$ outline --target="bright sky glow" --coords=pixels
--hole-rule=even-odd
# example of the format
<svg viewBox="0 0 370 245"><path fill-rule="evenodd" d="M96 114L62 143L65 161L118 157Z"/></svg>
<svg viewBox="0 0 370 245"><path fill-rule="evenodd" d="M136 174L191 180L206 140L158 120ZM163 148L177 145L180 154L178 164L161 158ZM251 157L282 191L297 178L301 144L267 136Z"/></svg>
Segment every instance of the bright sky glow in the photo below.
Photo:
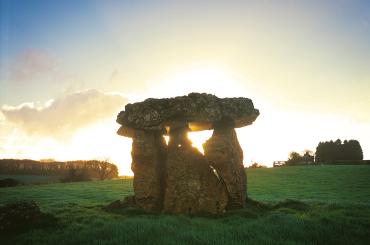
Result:
<svg viewBox="0 0 370 245"><path fill-rule="evenodd" d="M261 1L257 0L235 1L84 1L80 0L52 1L1 0L0 5L0 131L0 158L54 158L58 160L109 158L119 166L120 174L131 174L130 139L115 135L119 126L115 121L116 115L126 103L140 101L149 97L170 97L195 92L206 92L222 97L250 97L261 114L253 125L237 130L239 140L244 152L244 165L249 165L253 160L271 167L273 160L286 160L290 151L314 150L319 141L341 139L356 139L360 141L366 159L370 157L370 1L355 0L303 1ZM198 149L213 132L206 131L199 133L190 133L189 137Z"/></svg>

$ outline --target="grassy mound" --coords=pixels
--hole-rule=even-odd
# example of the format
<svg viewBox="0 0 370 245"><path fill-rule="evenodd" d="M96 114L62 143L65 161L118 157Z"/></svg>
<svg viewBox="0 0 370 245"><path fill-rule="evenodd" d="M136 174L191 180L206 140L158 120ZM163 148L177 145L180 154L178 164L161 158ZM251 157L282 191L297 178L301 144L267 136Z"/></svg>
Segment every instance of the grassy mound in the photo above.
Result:
<svg viewBox="0 0 370 245"><path fill-rule="evenodd" d="M19 201L14 203L10 203L6 205L0 207L0 233L7 236L20 233L31 229L43 227L49 227L55 224L56 220L52 215L43 213L35 202L31 200L32 201Z"/></svg>

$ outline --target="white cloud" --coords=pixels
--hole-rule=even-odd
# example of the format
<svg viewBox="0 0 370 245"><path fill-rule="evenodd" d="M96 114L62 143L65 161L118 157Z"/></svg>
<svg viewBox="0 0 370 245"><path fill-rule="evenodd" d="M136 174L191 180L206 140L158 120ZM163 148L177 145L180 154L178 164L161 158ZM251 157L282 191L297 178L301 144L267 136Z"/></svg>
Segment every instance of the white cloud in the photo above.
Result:
<svg viewBox="0 0 370 245"><path fill-rule="evenodd" d="M30 102L15 106L9 106L5 105L0 109L5 118L30 135L37 134L41 136L45 136L57 138L65 138L70 136L78 130L92 124L104 119L115 116L123 107L128 101L120 95L102 92L95 90L88 90L84 91L68 94L43 103L37 102Z"/></svg>

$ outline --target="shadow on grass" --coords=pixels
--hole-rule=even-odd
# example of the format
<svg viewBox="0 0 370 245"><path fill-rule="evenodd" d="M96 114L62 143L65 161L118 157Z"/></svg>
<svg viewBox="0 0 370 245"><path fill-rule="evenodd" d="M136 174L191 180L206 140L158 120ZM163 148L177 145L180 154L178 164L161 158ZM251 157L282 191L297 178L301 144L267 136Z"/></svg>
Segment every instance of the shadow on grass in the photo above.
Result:
<svg viewBox="0 0 370 245"><path fill-rule="evenodd" d="M281 201L274 205L273 207L275 210L284 208L286 209L290 209L298 211L308 211L310 207L309 205L303 202L295 200L290 199L286 199L286 200Z"/></svg>
<svg viewBox="0 0 370 245"><path fill-rule="evenodd" d="M310 206L303 202L297 200L287 199L279 202L275 204L270 204L257 201L247 197L246 202L246 207L242 209L229 210L221 214L216 214L201 212L203 213L191 214L187 214L184 216L191 217L200 217L214 219L231 217L236 216L249 219L255 219L268 214L275 211L292 212L304 212L309 210ZM147 211L137 207L128 205L123 201L117 200L105 206L101 206L104 211L121 215L129 217L136 216L145 216L168 215L172 215L167 213L153 212Z"/></svg>

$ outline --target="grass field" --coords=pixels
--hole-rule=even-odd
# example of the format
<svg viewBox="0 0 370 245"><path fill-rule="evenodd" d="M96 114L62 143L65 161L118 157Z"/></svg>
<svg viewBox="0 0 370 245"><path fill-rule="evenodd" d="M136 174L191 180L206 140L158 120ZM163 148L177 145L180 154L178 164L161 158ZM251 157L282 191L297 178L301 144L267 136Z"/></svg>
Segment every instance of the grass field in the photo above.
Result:
<svg viewBox="0 0 370 245"><path fill-rule="evenodd" d="M254 200L267 205L248 205L246 209L230 212L218 217L193 217L181 215L147 214L133 210L119 213L111 213L103 210L102 206L132 193L132 180L118 180L74 183L61 183L31 186L24 186L0 189L0 205L22 199L31 199L36 201L43 211L57 216L57 223L49 227L33 229L18 235L1 237L1 244L146 244L313 244L370 244L370 166L306 166L265 169L248 169L248 196ZM293 199L298 201L283 201L286 199Z"/></svg>
<svg viewBox="0 0 370 245"><path fill-rule="evenodd" d="M51 176L33 175L6 175L0 174L0 179L5 179L10 178L15 179L25 184L39 184L54 183L59 182L59 181L61 177L59 176Z"/></svg>

